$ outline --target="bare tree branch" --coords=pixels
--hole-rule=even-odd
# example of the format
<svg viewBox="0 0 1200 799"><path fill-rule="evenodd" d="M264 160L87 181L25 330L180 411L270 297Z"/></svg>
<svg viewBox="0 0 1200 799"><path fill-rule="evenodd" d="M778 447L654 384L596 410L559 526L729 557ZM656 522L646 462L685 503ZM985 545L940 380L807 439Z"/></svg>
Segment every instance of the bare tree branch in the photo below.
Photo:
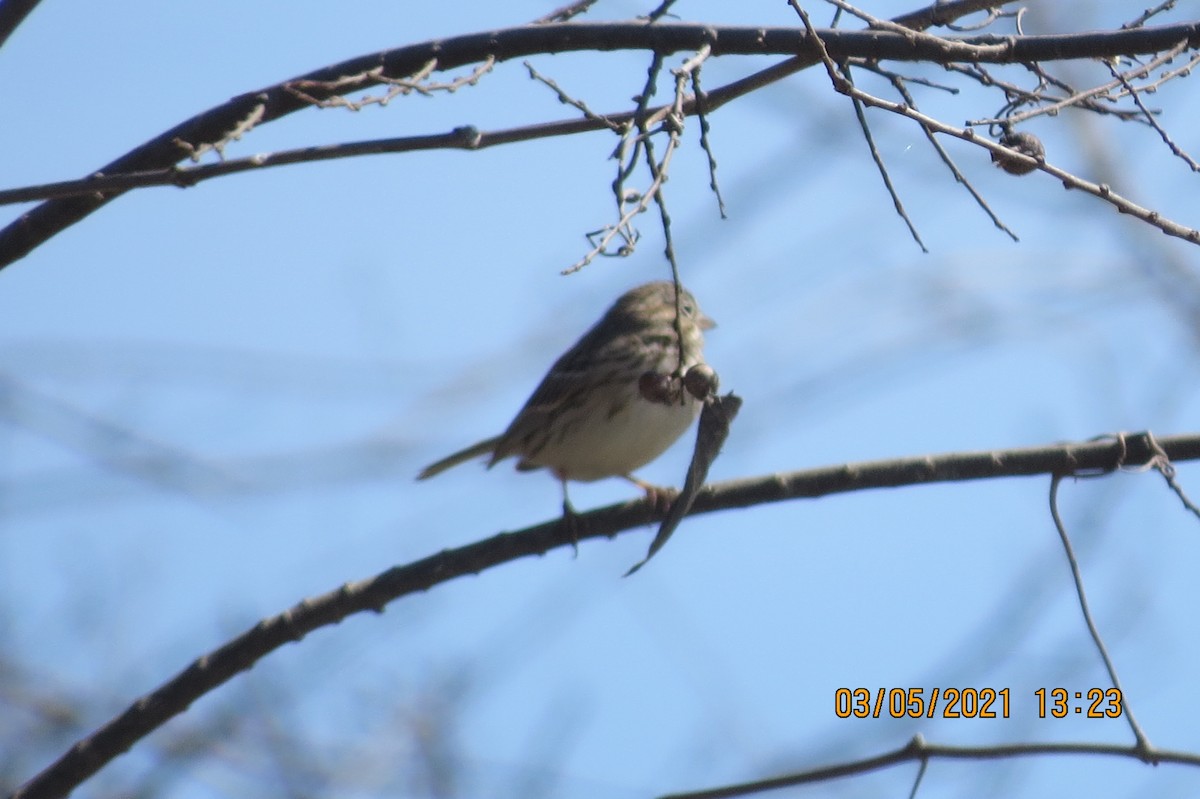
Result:
<svg viewBox="0 0 1200 799"><path fill-rule="evenodd" d="M1108 203L1121 213L1130 215L1158 229L1166 234L1194 244L1200 244L1200 231L1164 217L1157 211L1139 205L1112 190L1109 185L1085 180L1047 162L1042 157L1036 158L1006 145L992 141L975 133L974 129L951 126L918 111L909 105L882 99L862 91L849 82L842 79L833 83L836 90L858 99L866 105L886 110L913 120L923 127L927 133L934 132L949 135L978 145L1012 162L1023 163L1059 178L1066 189L1079 189Z"/></svg>
<svg viewBox="0 0 1200 799"><path fill-rule="evenodd" d="M0 46L2 46L15 30L36 7L41 0L3 0L0 4Z"/></svg>
<svg viewBox="0 0 1200 799"><path fill-rule="evenodd" d="M964 187L982 210L986 213L996 227L1004 232L1015 242L1019 241L1019 237L1000 219L987 202L962 172L931 130L921 127L927 140L954 177L955 181ZM905 86L907 79L893 73L886 76L908 106L918 110L916 101Z"/></svg>
<svg viewBox="0 0 1200 799"><path fill-rule="evenodd" d="M696 24L650 24L640 21L623 23L565 23L530 25L429 41L351 59L236 98L177 125L98 170L97 175L165 170L189 155L227 142L230 136L244 131L249 121L262 125L330 97L413 75L435 58L439 72L494 58L499 61L543 53L640 49L661 55L710 47L713 56L779 54L793 55L788 60L729 87L725 98L710 92L705 110L815 63L816 47L802 28L719 27ZM1015 63L1156 53L1185 41L1192 47L1200 43L1200 21L1175 25L1096 33L1021 37L915 38L886 31L822 31L820 35L833 59L866 58L906 61ZM8 265L118 196L121 191L102 191L90 195L51 200L26 213L0 231L0 267ZM908 27L949 22L955 13L967 14L997 4L976 1L941 4L892 21ZM693 101L684 108L689 115L697 112ZM294 89L299 84L307 88L302 98Z"/></svg>
<svg viewBox="0 0 1200 799"><path fill-rule="evenodd" d="M1111 92L1120 86L1130 89L1129 81L1148 77L1156 69L1170 62L1190 46L1187 41L1181 41L1178 45L1162 52L1154 59L1122 75L1116 72L1107 60L1115 78L1112 82L1081 91L1070 92L1065 98L1052 102L1046 101L1030 110L1001 117L969 120L968 124L974 126L983 126L997 124L1004 124L1014 126L1035 117L1057 115L1061 110L1074 106L1080 106L1095 110L1103 107L1092 104L1094 99L1109 97L1116 98ZM1011 87L1005 86L1006 91L1012 91ZM1036 102L1032 99L1028 102Z"/></svg>
<svg viewBox="0 0 1200 799"><path fill-rule="evenodd" d="M1193 172L1200 171L1200 165L1185 151L1179 146L1155 118L1155 114L1145 105L1138 89L1132 84L1127 76L1121 74L1111 62L1105 62L1113 76L1123 87L1145 117L1146 121L1158 134L1174 155L1184 161Z"/></svg>
<svg viewBox="0 0 1200 799"><path fill-rule="evenodd" d="M980 761L1051 755L1101 755L1130 758L1145 762L1147 753L1138 747L1103 743L1032 743L989 746L954 746L928 743L918 734L905 747L877 756L833 765L791 775L707 790L667 795L660 799L731 799L778 789L866 773L910 762L925 763L932 759ZM1156 749L1152 753L1155 762L1200 766L1200 756L1187 752Z"/></svg>
<svg viewBox="0 0 1200 799"><path fill-rule="evenodd" d="M575 543L564 536L560 518L516 532L503 533L467 546L448 550L304 601L277 616L262 621L222 647L203 656L163 685L135 701L129 708L90 735L76 743L55 762L16 791L10 799L47 799L64 796L109 762L210 691L244 671L275 649L360 611L382 612L387 603L463 576L474 575L498 565ZM1157 438L1145 433L1116 435L1085 443L972 453L960 453L851 464L709 485L697 494L689 515L866 489L1016 476L1098 474L1154 463L1200 459L1200 434ZM609 538L660 519L661 515L646 498L581 513L577 539ZM1156 759L1169 759L1156 751Z"/></svg>

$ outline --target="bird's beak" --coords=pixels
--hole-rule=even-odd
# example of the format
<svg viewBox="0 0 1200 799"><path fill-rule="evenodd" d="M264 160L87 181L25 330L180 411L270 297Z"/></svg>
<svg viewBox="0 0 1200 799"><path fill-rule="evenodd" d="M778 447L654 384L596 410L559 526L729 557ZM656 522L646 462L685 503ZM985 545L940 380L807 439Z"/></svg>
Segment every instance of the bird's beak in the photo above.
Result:
<svg viewBox="0 0 1200 799"><path fill-rule="evenodd" d="M698 327L703 331L709 330L717 326L716 322L705 314L701 313L697 323Z"/></svg>

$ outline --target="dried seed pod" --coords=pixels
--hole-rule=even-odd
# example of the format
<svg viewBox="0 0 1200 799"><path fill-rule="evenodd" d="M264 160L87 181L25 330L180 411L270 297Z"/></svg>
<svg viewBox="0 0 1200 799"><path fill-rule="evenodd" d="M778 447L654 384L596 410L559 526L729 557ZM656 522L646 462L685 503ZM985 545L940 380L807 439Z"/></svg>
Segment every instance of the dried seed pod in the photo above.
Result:
<svg viewBox="0 0 1200 799"><path fill-rule="evenodd" d="M1023 131L1007 131L998 139L999 143L1037 160L1044 160L1045 154L1045 149L1039 138L1031 133ZM1011 174L1018 175L1025 175L1035 170L1037 166L1007 155L993 152L991 158L994 164Z"/></svg>
<svg viewBox="0 0 1200 799"><path fill-rule="evenodd" d="M649 371L642 374L639 379L638 386L640 395L648 401L660 404L670 404L678 399L678 389L672 376Z"/></svg>
<svg viewBox="0 0 1200 799"><path fill-rule="evenodd" d="M683 378L683 385L696 399L704 400L716 394L719 384L719 380L715 371L708 364L700 363L691 367Z"/></svg>

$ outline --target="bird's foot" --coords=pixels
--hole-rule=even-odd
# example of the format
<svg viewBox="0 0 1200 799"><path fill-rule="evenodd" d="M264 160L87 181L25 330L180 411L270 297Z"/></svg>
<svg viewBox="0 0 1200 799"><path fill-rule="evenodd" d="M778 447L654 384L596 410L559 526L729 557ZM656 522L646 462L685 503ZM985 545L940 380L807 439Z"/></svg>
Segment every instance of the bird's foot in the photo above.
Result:
<svg viewBox="0 0 1200 799"><path fill-rule="evenodd" d="M657 514L665 514L679 493L677 489L670 487L657 486L630 475L624 475L625 479L642 489L648 502Z"/></svg>
<svg viewBox="0 0 1200 799"><path fill-rule="evenodd" d="M560 524L562 530L565 537L572 545L574 558L578 559L579 548L578 544L580 535L585 528L585 523L582 517L574 508L569 499L564 496L563 503L563 513Z"/></svg>

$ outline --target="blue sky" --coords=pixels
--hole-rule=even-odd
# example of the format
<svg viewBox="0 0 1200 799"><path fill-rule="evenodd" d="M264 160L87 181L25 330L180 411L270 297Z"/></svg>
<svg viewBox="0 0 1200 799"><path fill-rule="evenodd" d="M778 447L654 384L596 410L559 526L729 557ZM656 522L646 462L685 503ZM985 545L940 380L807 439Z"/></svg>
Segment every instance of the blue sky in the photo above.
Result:
<svg viewBox="0 0 1200 799"><path fill-rule="evenodd" d="M503 428L550 363L627 287L667 274L654 217L642 218L639 252L560 277L588 248L583 234L611 221L612 137L600 133L485 150L384 156L280 169L126 195L0 273L0 370L6 385L0 452L0 619L5 643L51 692L95 698L92 726L250 624L310 596L443 549L554 517L560 496L550 477L468 464L422 484L412 479L424 464ZM553 796L643 796L743 780L880 753L919 733L943 743L1131 740L1125 722L1036 719L1034 689L1106 687L1047 508L1047 478L863 493L692 518L637 578L619 578L645 551L653 530L552 553L443 586L288 646L192 710L283 719L335 760L351 744L376 766L404 748L404 717L448 718L462 795L528 795L535 775ZM714 113L712 138L730 219L719 220L692 119L666 188L684 280L720 326L709 335L708 361L746 402L711 479L731 479L864 459L1033 445L1126 430L1187 433L1196 427L1195 329L1184 284L1160 277L1172 266L1194 276L1198 253L1041 174L1012 179L960 141L945 146L1021 242L997 232L906 120L872 113L873 132L929 254L913 245L873 167L849 105L812 69ZM532 2L413 8L383 2L183 5L128 0L118 6L45 1L0 51L7 83L0 170L8 187L80 177L184 118L240 93L359 54L430 38L524 22L551 8ZM1140 721L1156 746L1200 750L1191 677L1197 658L1197 525L1153 473L1064 483L1061 499L1096 615ZM233 157L287 147L567 118L572 112L514 62L452 96L402 98L385 109L305 111L255 131L228 150ZM1050 159L1195 227L1193 174L1146 128L1069 114L1031 124ZM1186 795L1200 783L1195 771L1106 760L1052 759L930 766L921 796ZM836 687L1011 687L1009 721L842 721L832 715ZM645 79L644 55L539 57L535 67L599 110L620 110ZM217 750L168 793L188 797L263 790L250 767ZM684 1L675 8L685 20L795 25L785 4ZM1030 31L1099 27L1123 20L1127 4L1062 4L1029 14ZM1194 83L1183 79L1151 97L1182 146L1197 151ZM965 86L957 97L915 87L922 108L952 124L994 113L1001 101ZM163 732L100 774L112 792L144 785ZM804 791L904 795L911 766ZM770 60L725 58L704 67L708 88L739 78ZM581 510L633 496L622 480L574 488ZM688 440L641 472L651 482L681 483ZM649 6L600 2L597 18L628 18ZM1197 495L1198 469L1183 464L1179 480ZM911 7L883 1L870 8L883 17ZM373 795L366 775L346 795ZM939 69L912 72L955 83Z"/></svg>

